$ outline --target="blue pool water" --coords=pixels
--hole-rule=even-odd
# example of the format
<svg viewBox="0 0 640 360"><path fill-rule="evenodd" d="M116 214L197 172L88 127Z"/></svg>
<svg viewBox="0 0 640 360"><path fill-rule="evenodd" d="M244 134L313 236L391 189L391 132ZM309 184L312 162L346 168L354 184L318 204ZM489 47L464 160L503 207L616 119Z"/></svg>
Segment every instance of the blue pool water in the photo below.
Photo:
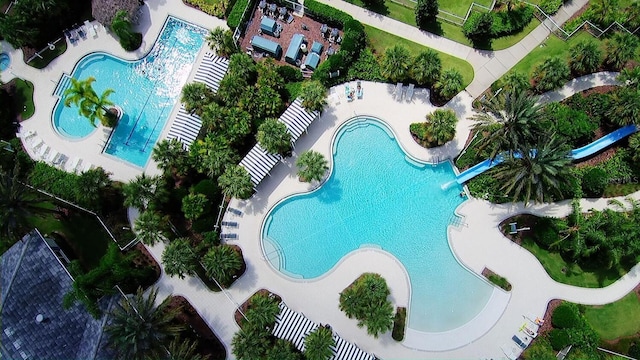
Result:
<svg viewBox="0 0 640 360"><path fill-rule="evenodd" d="M5 70L9 68L10 64L10 58L8 54L4 53L0 53L0 72Z"/></svg>
<svg viewBox="0 0 640 360"><path fill-rule="evenodd" d="M440 332L457 328L475 317L486 304L493 290L491 286L461 266L453 256L447 241L447 226L457 220L453 210L463 201L459 195L462 189L455 181L455 174L449 162L435 166L408 159L388 128L381 122L369 119L357 119L346 123L337 135L334 145L333 169L330 178L316 191L287 198L275 206L266 218L262 233L265 256L275 268L292 277L313 278L321 276L337 264L342 257L362 246L378 246L394 255L404 266L410 278L411 294L408 326L415 330L427 332ZM454 183L443 191L442 184Z"/></svg>
<svg viewBox="0 0 640 360"><path fill-rule="evenodd" d="M105 152L140 167L145 166L169 116L191 71L193 64L206 36L206 30L169 16L159 37L151 51L142 59L135 61L125 61L105 53L93 53L79 61L71 76L77 79L95 78L94 88L99 95L106 89L116 90L109 99L124 110L125 114L116 127L106 148ZM53 111L53 124L60 134L71 139L80 139L88 136L95 130L86 119L79 115L76 106L66 107L60 100Z"/></svg>

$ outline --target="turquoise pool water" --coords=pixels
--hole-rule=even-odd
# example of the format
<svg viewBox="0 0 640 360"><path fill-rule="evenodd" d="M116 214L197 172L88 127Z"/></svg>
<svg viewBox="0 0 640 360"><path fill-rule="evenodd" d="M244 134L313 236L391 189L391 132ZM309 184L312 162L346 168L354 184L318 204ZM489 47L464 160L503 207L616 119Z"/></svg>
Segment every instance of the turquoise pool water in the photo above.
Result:
<svg viewBox="0 0 640 360"><path fill-rule="evenodd" d="M316 191L287 198L275 206L267 216L262 233L264 254L273 266L288 276L310 279L323 275L338 263L342 257L364 245L380 247L394 255L404 266L409 275L412 290L408 326L415 330L427 332L440 332L457 328L475 317L485 306L493 290L491 286L461 266L453 256L447 241L447 226L457 220L453 210L463 201L459 195L462 189L455 181L455 174L449 162L436 165L419 163L408 158L385 124L371 119L357 119L346 123L338 133L334 145L333 171L329 179ZM441 186L451 182L455 182L444 191Z"/></svg>
<svg viewBox="0 0 640 360"><path fill-rule="evenodd" d="M126 61L105 53L95 53L88 55L78 62L71 76L77 79L85 79L91 76L95 78L94 88L99 95L106 89L116 90L109 99L121 107L125 114L116 127L106 147L105 152L140 167L144 167L158 138L161 133L191 71L196 57L205 39L207 30L169 16L159 37L151 51L142 59L135 61ZM81 139L87 137L95 130L86 119L79 115L76 106L65 107L62 101L58 101L53 113L53 124L60 134L71 139Z"/></svg>

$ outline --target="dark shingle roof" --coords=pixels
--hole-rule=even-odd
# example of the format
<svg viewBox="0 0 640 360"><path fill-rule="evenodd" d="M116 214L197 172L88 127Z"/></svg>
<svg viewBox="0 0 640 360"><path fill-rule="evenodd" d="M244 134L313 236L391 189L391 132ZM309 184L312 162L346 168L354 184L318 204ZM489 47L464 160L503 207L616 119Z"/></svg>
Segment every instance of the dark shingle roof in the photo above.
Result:
<svg viewBox="0 0 640 360"><path fill-rule="evenodd" d="M0 318L2 331L0 345L1 358L12 359L81 359L106 358L105 353L104 339L102 335L103 319L94 320L79 303L66 310L62 306L62 298L72 287L72 280L64 267L58 260L39 234L34 231L26 236L3 254L0 260L1 268L2 298L0 302L1 313ZM38 324L35 317L41 313L46 320Z"/></svg>

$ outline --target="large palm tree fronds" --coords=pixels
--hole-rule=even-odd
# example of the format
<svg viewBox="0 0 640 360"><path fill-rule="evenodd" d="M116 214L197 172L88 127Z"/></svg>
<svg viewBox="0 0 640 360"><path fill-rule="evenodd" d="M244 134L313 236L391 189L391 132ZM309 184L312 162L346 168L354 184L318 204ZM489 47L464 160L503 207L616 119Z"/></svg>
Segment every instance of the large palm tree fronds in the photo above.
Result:
<svg viewBox="0 0 640 360"><path fill-rule="evenodd" d="M562 183L568 181L571 161L568 151L560 141L552 135L549 140L540 138L537 147L525 146L516 151L509 154L503 163L492 170L492 174L503 183L502 189L513 197L513 201L523 200L526 206L532 200L536 202L542 202L554 195L560 193Z"/></svg>
<svg viewBox="0 0 640 360"><path fill-rule="evenodd" d="M171 300L168 296L156 307L155 302L158 290L154 287L150 290L148 295L144 295L142 288L139 288L135 295L130 299L122 299L111 313L112 323L106 326L105 331L109 338L110 345L116 350L121 359L142 359L146 356L160 357L167 352L164 346L171 338L175 338L183 328L174 323L174 319L180 309L168 309Z"/></svg>
<svg viewBox="0 0 640 360"><path fill-rule="evenodd" d="M502 151L511 152L523 145L530 146L542 131L539 125L542 115L542 105L536 104L535 98L531 98L525 89L517 88L511 90L507 90L495 96L484 104L484 111L473 116L472 119L476 121L473 130L486 133L479 142L479 149L483 150L492 144L491 158L495 158Z"/></svg>

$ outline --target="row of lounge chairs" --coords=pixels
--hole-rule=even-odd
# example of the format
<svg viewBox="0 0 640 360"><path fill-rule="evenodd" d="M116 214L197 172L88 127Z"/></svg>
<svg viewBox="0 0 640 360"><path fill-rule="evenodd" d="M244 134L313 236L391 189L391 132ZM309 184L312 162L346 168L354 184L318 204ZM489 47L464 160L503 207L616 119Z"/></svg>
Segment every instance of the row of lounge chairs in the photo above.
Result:
<svg viewBox="0 0 640 360"><path fill-rule="evenodd" d="M407 102L411 102L414 94L415 85L413 84L409 84L406 89L405 93L404 87L402 83L397 83L396 87L394 91L394 98L398 101L402 101L403 99L403 95L404 93L404 98Z"/></svg>
<svg viewBox="0 0 640 360"><path fill-rule="evenodd" d="M39 137L35 131L27 131L21 135L25 143L31 150L34 159L43 161L62 170L78 173L92 169L94 166L88 162L84 162L79 158L75 158L69 162L69 157L65 154L57 151L45 143L43 139Z"/></svg>
<svg viewBox="0 0 640 360"><path fill-rule="evenodd" d="M235 233L221 233L220 238L223 240L236 240L239 236ZM221 224L223 227L232 228L238 228L238 222L234 221L222 221ZM242 211L239 210L228 206L227 211L230 213L236 216L241 216L243 215Z"/></svg>

